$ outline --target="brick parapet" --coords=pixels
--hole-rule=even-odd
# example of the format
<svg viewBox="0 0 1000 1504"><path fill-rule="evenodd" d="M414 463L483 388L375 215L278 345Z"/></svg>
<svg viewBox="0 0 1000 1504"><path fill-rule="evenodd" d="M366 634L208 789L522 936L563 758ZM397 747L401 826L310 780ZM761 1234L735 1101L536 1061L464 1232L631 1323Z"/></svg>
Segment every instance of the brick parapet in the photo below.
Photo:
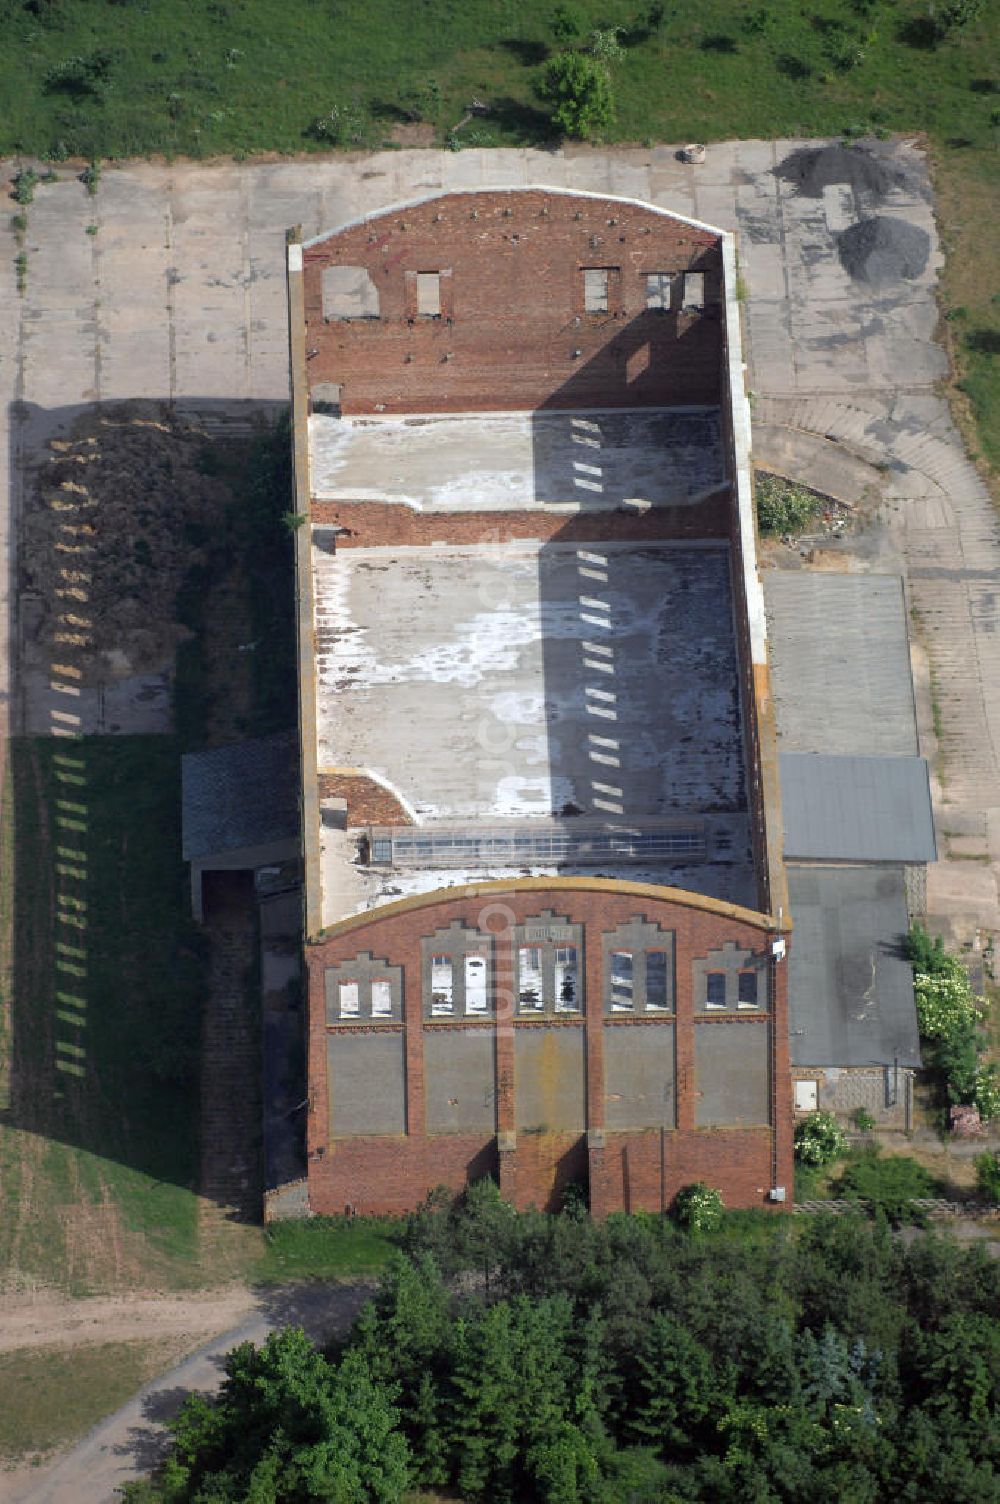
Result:
<svg viewBox="0 0 1000 1504"><path fill-rule="evenodd" d="M718 234L634 202L531 189L451 194L367 218L304 246L304 275L310 386L337 384L344 413L510 410L551 406L566 408L713 403L718 400L722 265ZM378 318L326 318L321 275L325 266L363 267L377 296ZM704 273L707 305L703 313L681 308L680 288L669 312L647 310L645 274L696 271ZM416 272L441 271L441 317L420 317L411 295ZM609 268L609 305L603 315L585 312L583 271L585 267Z"/></svg>
<svg viewBox="0 0 1000 1504"><path fill-rule="evenodd" d="M312 499L311 516L314 525L338 529L336 548L425 546L440 542L467 546L498 545L525 540L566 543L637 542L667 540L726 540L730 537L729 495L727 486L702 500L681 506L657 506L644 510L619 508L572 513L538 508L498 511L417 512L404 505L362 500L354 501Z"/></svg>

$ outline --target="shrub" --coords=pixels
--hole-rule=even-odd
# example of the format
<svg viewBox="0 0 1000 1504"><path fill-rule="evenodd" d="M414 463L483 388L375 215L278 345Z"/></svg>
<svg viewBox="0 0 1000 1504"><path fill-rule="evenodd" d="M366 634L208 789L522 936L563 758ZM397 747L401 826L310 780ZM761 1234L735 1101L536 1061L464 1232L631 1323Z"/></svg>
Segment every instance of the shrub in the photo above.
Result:
<svg viewBox="0 0 1000 1504"><path fill-rule="evenodd" d="M33 201L34 191L39 179L38 175L33 168L21 168L13 177L11 197L20 205L28 205Z"/></svg>
<svg viewBox="0 0 1000 1504"><path fill-rule="evenodd" d="M985 0L947 0L937 7L933 20L933 24L938 36L943 37L954 31L959 30L971 24L980 17L985 7Z"/></svg>
<svg viewBox="0 0 1000 1504"><path fill-rule="evenodd" d="M846 1135L832 1113L824 1111L816 1111L797 1124L795 1131L795 1155L804 1165L819 1166L831 1164L843 1155L847 1147Z"/></svg>
<svg viewBox="0 0 1000 1504"><path fill-rule="evenodd" d="M552 17L551 28L553 36L560 42L570 42L582 34L584 23L583 15L575 5L564 3L556 4Z"/></svg>
<svg viewBox="0 0 1000 1504"><path fill-rule="evenodd" d="M95 196L100 181L102 168L99 162L93 160L81 174L79 179L85 186L90 196Z"/></svg>
<svg viewBox="0 0 1000 1504"><path fill-rule="evenodd" d="M804 531L816 513L819 503L815 495L781 477L762 472L756 476L755 489L758 524L762 533L776 535L793 534Z"/></svg>
<svg viewBox="0 0 1000 1504"><path fill-rule="evenodd" d="M894 1225L921 1220L922 1214L912 1204L914 1200L932 1195L936 1185L927 1170L914 1159L904 1156L882 1158L878 1150L869 1150L844 1167L835 1185L838 1194L859 1199L872 1213L881 1212Z"/></svg>
<svg viewBox="0 0 1000 1504"><path fill-rule="evenodd" d="M552 59L545 70L540 87L542 95L553 107L552 114L553 123L567 136L583 138L609 125L613 117L613 97L607 71L597 58L578 53L562 53Z"/></svg>
<svg viewBox="0 0 1000 1504"><path fill-rule="evenodd" d="M672 1210L676 1222L690 1232L699 1233L711 1231L720 1224L724 1207L720 1193L703 1182L697 1182L682 1188L675 1197Z"/></svg>
<svg viewBox="0 0 1000 1504"><path fill-rule="evenodd" d="M314 120L309 131L315 138L333 145L358 144L364 139L364 121L359 109L351 105L338 105L334 104L327 114Z"/></svg>
<svg viewBox="0 0 1000 1504"><path fill-rule="evenodd" d="M860 1107L853 1113L853 1119L856 1130L860 1132L870 1132L876 1127L876 1121L872 1114L864 1107Z"/></svg>
<svg viewBox="0 0 1000 1504"><path fill-rule="evenodd" d="M593 56L603 62L608 63L619 61L624 57L624 50L619 40L621 29L617 26L605 29L594 29L590 35L590 51Z"/></svg>
<svg viewBox="0 0 1000 1504"><path fill-rule="evenodd" d="M907 955L915 972L933 974L946 970L949 959L941 936L932 937L923 925L915 923L909 931L906 942Z"/></svg>
<svg viewBox="0 0 1000 1504"><path fill-rule="evenodd" d="M986 1152L977 1156L975 1160L977 1179L977 1189L983 1197L1000 1204L1000 1152Z"/></svg>
<svg viewBox="0 0 1000 1504"><path fill-rule="evenodd" d="M1000 1116L1000 1066L993 1063L980 1069L976 1074L974 1089L974 1103L978 1111L982 1122L989 1123Z"/></svg>

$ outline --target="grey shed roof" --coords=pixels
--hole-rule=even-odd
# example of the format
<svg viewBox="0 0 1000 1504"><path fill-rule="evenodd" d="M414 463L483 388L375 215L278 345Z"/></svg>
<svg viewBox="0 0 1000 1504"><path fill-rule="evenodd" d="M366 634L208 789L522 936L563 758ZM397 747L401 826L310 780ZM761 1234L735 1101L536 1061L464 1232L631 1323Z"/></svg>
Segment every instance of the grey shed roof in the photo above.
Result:
<svg viewBox="0 0 1000 1504"><path fill-rule="evenodd" d="M184 756L182 760L182 843L184 860L189 861L232 851L296 839L299 829L297 735L292 731Z"/></svg>
<svg viewBox="0 0 1000 1504"><path fill-rule="evenodd" d="M786 860L921 863L936 860L936 851L927 765L920 757L872 757L830 756L782 751L779 757Z"/></svg>
<svg viewBox="0 0 1000 1504"><path fill-rule="evenodd" d="M878 868L790 868L786 869L794 927L788 962L790 1044L792 1065L858 1067L876 1064L916 1066L920 1063L918 1029L910 966L903 948L908 922L902 869Z"/></svg>
<svg viewBox="0 0 1000 1504"><path fill-rule="evenodd" d="M768 623L769 659L780 747L786 751L853 754L917 754L918 748L905 607L901 578L889 575L847 575L769 570L762 575Z"/></svg>

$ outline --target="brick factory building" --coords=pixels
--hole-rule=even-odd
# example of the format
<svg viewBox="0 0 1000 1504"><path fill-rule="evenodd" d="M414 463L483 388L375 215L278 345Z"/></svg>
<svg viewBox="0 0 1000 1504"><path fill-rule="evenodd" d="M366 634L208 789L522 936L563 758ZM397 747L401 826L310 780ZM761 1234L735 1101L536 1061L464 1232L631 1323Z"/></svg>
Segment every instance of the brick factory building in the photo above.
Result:
<svg viewBox="0 0 1000 1504"><path fill-rule="evenodd" d="M554 1208L568 1183L586 1189L593 1212L666 1208L681 1185L704 1178L737 1207L791 1198L792 1144L785 951L788 938L774 735L750 490L749 435L732 236L633 201L546 188L440 194L361 219L304 243L293 235L288 252L296 496L302 794L308 996L308 1204L313 1213L405 1212L441 1183L456 1189L488 1172L514 1204Z"/></svg>

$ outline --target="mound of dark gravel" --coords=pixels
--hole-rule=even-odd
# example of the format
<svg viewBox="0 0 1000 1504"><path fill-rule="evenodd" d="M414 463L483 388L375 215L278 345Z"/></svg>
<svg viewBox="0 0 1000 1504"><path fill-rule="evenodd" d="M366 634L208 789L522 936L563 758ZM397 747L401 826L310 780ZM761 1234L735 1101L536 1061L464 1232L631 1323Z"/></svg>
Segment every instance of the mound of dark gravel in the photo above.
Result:
<svg viewBox="0 0 1000 1504"><path fill-rule="evenodd" d="M879 216L863 220L837 235L838 252L842 264L853 279L878 287L918 277L926 267L930 248L930 236L920 227L898 219Z"/></svg>
<svg viewBox="0 0 1000 1504"><path fill-rule="evenodd" d="M789 183L804 197L821 198L826 187L835 184L849 185L856 193L863 193L876 200L882 200L891 189L903 182L903 173L890 167L862 146L831 145L819 148L800 148L790 154L774 170L776 176Z"/></svg>

